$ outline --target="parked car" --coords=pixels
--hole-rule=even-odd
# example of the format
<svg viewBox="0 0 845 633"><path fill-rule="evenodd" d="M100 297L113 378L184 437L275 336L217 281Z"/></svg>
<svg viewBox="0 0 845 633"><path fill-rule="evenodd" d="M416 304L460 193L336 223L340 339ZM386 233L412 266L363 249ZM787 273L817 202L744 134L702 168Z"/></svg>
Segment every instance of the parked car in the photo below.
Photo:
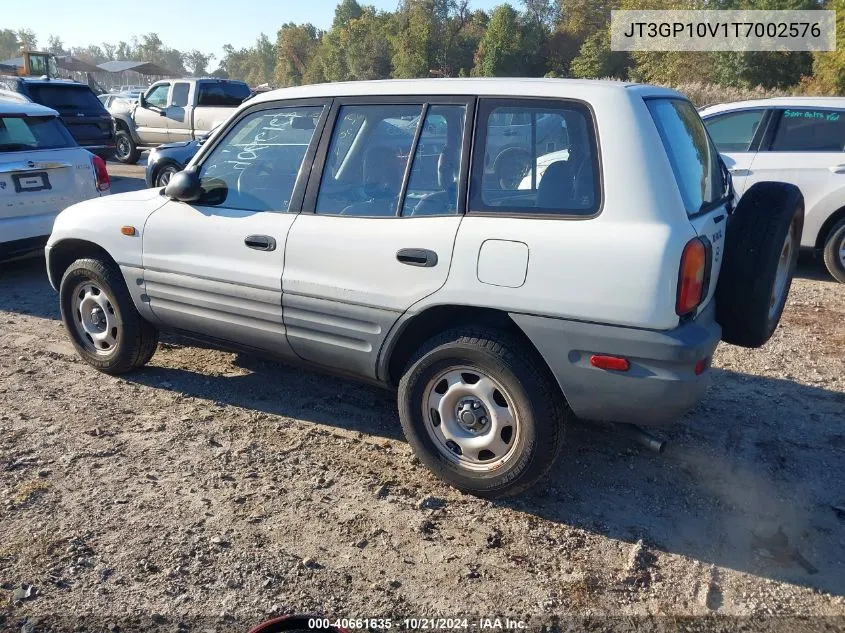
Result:
<svg viewBox="0 0 845 633"><path fill-rule="evenodd" d="M801 242L803 248L821 252L830 275L845 284L845 98L785 97L715 105L704 109L701 113L710 134L732 173L735 186L740 195L755 183L770 180L789 182L799 187L805 197L806 215Z"/></svg>
<svg viewBox="0 0 845 633"><path fill-rule="evenodd" d="M617 82L465 79L334 83L272 91L245 103L166 186L76 205L60 215L46 249L47 268L69 337L82 358L101 371L117 375L143 366L155 353L159 329L174 330L224 347L268 354L398 389L399 417L407 439L422 462L458 489L489 497L514 494L532 485L550 468L562 444L564 424L573 417L653 426L671 422L700 400L710 379L710 360L720 339L752 348L766 343L780 321L797 259L803 204L798 188L784 183L757 184L736 208L729 176L692 103L669 89ZM547 167L537 186L515 190L523 175L517 166L504 182L485 162L502 112L527 114L532 127L549 117L566 123L568 153ZM529 142L529 165L542 148Z"/></svg>
<svg viewBox="0 0 845 633"><path fill-rule="evenodd" d="M22 94L32 101L56 110L79 146L108 160L115 152L115 133L111 116L90 88L86 85L70 80L28 77L0 76L0 89L5 89Z"/></svg>
<svg viewBox="0 0 845 633"><path fill-rule="evenodd" d="M109 113L127 111L132 107L133 102L132 98L122 93L109 93L105 94L102 94L97 97L107 110Z"/></svg>
<svg viewBox="0 0 845 633"><path fill-rule="evenodd" d="M167 143L196 140L223 121L250 96L249 86L244 82L228 80L208 79L182 79L162 81L154 84L139 98L138 103L127 112L114 113L117 129L117 147L116 158L122 162L132 164L137 162L143 150L152 148Z"/></svg>
<svg viewBox="0 0 845 633"><path fill-rule="evenodd" d="M56 215L64 208L78 202L103 195L108 192L110 184L104 161L78 146L54 110L18 99L10 99L0 94L0 260L23 255L42 249L51 231Z"/></svg>
<svg viewBox="0 0 845 633"><path fill-rule="evenodd" d="M145 174L145 180L148 187L164 187L173 175L184 169L200 148L207 140L214 130L212 130L198 139L191 141L184 141L160 145L149 152Z"/></svg>

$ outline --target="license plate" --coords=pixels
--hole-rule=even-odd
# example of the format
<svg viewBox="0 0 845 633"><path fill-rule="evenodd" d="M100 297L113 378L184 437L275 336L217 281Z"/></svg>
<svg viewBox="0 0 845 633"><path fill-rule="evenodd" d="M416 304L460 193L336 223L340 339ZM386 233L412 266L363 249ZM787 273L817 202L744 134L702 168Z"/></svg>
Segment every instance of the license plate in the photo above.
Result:
<svg viewBox="0 0 845 633"><path fill-rule="evenodd" d="M16 193L30 192L34 192L51 189L47 173L43 172L35 172L24 174L13 174L12 177Z"/></svg>

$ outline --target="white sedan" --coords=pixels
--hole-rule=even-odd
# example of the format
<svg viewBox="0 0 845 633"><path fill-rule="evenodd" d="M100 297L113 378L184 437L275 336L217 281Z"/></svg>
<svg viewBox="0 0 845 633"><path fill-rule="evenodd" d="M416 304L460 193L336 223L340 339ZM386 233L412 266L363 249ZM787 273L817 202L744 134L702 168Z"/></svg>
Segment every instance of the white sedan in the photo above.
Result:
<svg viewBox="0 0 845 633"><path fill-rule="evenodd" d="M78 146L55 110L36 104L0 95L0 260L27 254L42 248L52 230L54 220L59 212L70 205L109 193L110 184L104 160Z"/></svg>

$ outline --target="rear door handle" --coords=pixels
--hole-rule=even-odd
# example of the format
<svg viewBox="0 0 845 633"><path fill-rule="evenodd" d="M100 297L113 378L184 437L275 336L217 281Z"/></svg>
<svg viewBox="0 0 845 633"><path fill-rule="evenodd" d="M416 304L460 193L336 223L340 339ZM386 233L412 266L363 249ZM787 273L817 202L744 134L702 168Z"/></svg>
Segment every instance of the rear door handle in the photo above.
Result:
<svg viewBox="0 0 845 633"><path fill-rule="evenodd" d="M433 251L427 249L409 248L398 250L396 256L397 260L404 264L421 267L433 267L437 265L438 261L437 254Z"/></svg>
<svg viewBox="0 0 845 633"><path fill-rule="evenodd" d="M264 251L272 251L276 249L276 240L272 237L264 235L250 235L245 238L244 242L246 246L252 249Z"/></svg>
<svg viewBox="0 0 845 633"><path fill-rule="evenodd" d="M829 171L835 174L845 174L845 165L841 164L839 165L833 165L829 167L828 166Z"/></svg>
<svg viewBox="0 0 845 633"><path fill-rule="evenodd" d="M747 176L751 174L751 170L747 169L733 168L734 169L729 169L730 173L735 176Z"/></svg>

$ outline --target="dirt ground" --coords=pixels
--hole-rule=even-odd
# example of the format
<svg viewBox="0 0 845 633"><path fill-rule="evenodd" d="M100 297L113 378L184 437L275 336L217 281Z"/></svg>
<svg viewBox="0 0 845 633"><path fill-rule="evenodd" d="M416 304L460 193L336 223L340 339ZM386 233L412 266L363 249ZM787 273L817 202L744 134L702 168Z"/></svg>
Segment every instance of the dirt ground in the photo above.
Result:
<svg viewBox="0 0 845 633"><path fill-rule="evenodd" d="M0 265L0 629L30 632L84 618L86 630L130 630L131 624L156 623L168 630L242 630L275 614L313 612L341 618L393 618L393 629L413 628L403 618L510 617L534 629L572 626L572 616L589 616L608 630L607 616L632 616L620 622L677 622L683 616L745 616L743 622L778 622L770 616L806 616L788 630L844 630L845 619L845 286L833 283L816 262L802 262L779 331L764 349L753 351L722 345L714 361L714 383L697 409L660 434L669 441L665 454L655 455L604 428L578 423L567 430L567 444L547 484L513 501L492 503L460 494L434 479L403 442L392 393L282 365L165 339L148 368L120 379L101 375L77 359L59 321L57 299L46 279L41 258Z"/></svg>

